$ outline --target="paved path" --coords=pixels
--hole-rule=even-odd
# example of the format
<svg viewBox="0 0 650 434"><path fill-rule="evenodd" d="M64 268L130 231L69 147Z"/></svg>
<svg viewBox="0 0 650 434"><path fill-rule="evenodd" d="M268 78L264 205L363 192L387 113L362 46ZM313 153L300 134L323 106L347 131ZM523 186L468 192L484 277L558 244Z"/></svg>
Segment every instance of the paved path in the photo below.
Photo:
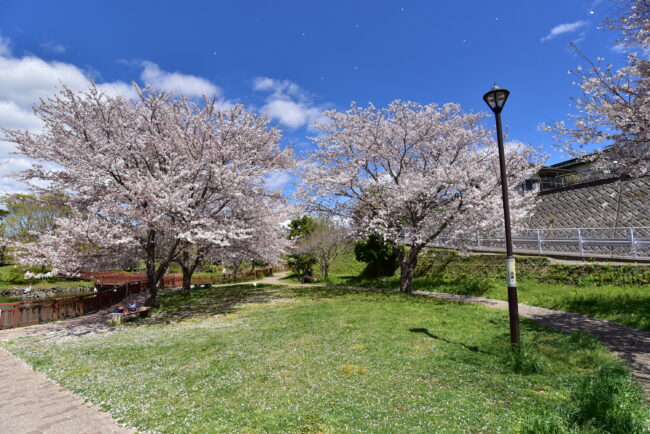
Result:
<svg viewBox="0 0 650 434"><path fill-rule="evenodd" d="M116 433L132 433L136 431L120 427L109 415L86 403L78 396L61 388L3 349L0 349L0 389L1 393L0 406L0 432L5 433Z"/></svg>
<svg viewBox="0 0 650 434"><path fill-rule="evenodd" d="M73 434L94 433L135 433L132 429L120 427L112 417L95 406L84 402L83 398L63 389L40 373L36 372L28 365L0 347L0 433L31 433ZM99 312L72 319L4 330L0 330L0 342L30 336L50 340L56 345L56 339L108 331L106 325L114 307ZM130 297L126 302L142 302L145 294L137 294Z"/></svg>
<svg viewBox="0 0 650 434"><path fill-rule="evenodd" d="M613 322L597 319L574 313L553 310L519 303L519 315L549 327L567 332L582 329L597 337L604 345L621 359L627 362L633 370L645 392L646 397L650 402L650 332L645 332ZM427 291L414 291L414 294L429 296L444 299L479 304L489 307L506 310L508 309L508 303L504 301L485 298ZM315 284L300 284L279 280L290 273L283 273L257 281L261 283L297 286L323 286ZM396 291L388 289L366 288L358 287L333 287L342 289L359 290Z"/></svg>

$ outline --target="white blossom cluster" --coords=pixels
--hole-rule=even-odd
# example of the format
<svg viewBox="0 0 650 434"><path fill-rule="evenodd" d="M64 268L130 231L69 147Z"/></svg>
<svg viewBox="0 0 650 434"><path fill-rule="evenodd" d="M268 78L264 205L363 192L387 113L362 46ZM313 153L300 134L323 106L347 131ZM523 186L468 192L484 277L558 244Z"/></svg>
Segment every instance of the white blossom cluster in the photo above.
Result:
<svg viewBox="0 0 650 434"><path fill-rule="evenodd" d="M270 127L268 119L246 111L241 104L221 110L215 100L205 99L199 102L148 88L136 88L138 97L134 100L106 94L93 85L87 92L77 92L64 88L58 95L40 102L34 110L45 126L39 134L16 130L5 130L6 139L15 143L19 152L42 163L54 163L57 169L48 171L43 164L14 175L19 179L30 184L35 193L59 198L73 211L70 217L59 219L55 232L39 234L39 242L16 247L20 261L29 264L51 264L59 272L74 273L81 269L98 269L114 265L121 258L145 258L150 282L157 282L171 262L183 256L195 264L205 257L207 251L226 248L232 251L245 243L247 249L268 258L268 250L283 243L279 233L274 230L278 220L287 218L279 215L283 198L266 190L264 180L268 175L293 167L291 150L281 150L278 144L281 136L278 128Z"/></svg>
<svg viewBox="0 0 650 434"><path fill-rule="evenodd" d="M605 65L600 57L595 63L585 57L589 64L587 68L579 67L573 72L580 80L579 85L582 90L582 96L576 99L577 114L568 115L572 125L560 122L544 126L544 130L555 133L555 138L561 143L560 147L573 155L596 161L600 165L619 174L631 176L645 176L650 174L650 64L648 57L650 46L650 6L646 0L630 0L622 3L627 3L626 13L622 16L608 21L609 28L622 32L623 39L618 46L625 48L626 66L615 70L612 65ZM583 148L592 144L604 144L607 151L589 155Z"/></svg>
<svg viewBox="0 0 650 434"><path fill-rule="evenodd" d="M311 206L317 210L350 218L358 235L376 233L397 246L408 244L411 252L402 259L402 279L405 274L405 267L413 268L419 251L441 234L450 235L502 227L502 209L497 146L492 139L493 134L482 126L483 114L466 114L457 104L421 105L411 102L395 101L380 110L372 105L365 108L354 105L346 112L327 111L328 122L318 126L322 134L312 139L317 147L305 168L305 181L300 192L305 199L311 198ZM533 150L521 144L508 144L506 151L508 181L511 189L539 169L539 158ZM533 204L530 198L521 194L510 194L513 221L523 218Z"/></svg>

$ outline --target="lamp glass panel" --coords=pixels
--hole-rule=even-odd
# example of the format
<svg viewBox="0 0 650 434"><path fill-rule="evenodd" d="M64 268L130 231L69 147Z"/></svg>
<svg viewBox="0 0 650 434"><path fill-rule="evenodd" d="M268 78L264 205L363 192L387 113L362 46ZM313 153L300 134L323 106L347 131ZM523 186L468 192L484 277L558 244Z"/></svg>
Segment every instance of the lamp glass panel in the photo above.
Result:
<svg viewBox="0 0 650 434"><path fill-rule="evenodd" d="M496 103L498 107L502 108L505 102L507 96L505 92L496 92Z"/></svg>
<svg viewBox="0 0 650 434"><path fill-rule="evenodd" d="M485 98L486 101L488 105L492 108L496 108L497 104L497 103L494 92L490 92L492 93L487 94Z"/></svg>

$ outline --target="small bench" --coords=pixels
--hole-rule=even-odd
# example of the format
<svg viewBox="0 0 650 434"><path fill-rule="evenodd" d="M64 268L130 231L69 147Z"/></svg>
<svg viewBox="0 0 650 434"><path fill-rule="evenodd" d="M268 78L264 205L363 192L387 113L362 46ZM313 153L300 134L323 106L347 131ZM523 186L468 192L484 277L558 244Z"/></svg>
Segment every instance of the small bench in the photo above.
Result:
<svg viewBox="0 0 650 434"><path fill-rule="evenodd" d="M141 307L134 311L130 311L118 312L111 313L111 316L109 320L109 325L118 326L122 324L123 317L124 318L134 317L137 316L141 318L145 318L149 316L150 307Z"/></svg>
<svg viewBox="0 0 650 434"><path fill-rule="evenodd" d="M150 309L152 309L149 307L141 307L133 311L127 311L123 313L123 317L128 317L137 315L141 318L145 318L148 317Z"/></svg>

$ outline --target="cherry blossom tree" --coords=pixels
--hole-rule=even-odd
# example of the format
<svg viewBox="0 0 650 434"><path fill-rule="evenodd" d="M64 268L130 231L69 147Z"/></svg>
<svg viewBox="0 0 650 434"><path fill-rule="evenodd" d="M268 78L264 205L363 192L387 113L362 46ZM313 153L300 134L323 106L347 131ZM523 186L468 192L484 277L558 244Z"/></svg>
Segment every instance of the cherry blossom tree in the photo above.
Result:
<svg viewBox="0 0 650 434"><path fill-rule="evenodd" d="M553 132L561 147L572 155L595 161L618 174L633 176L645 176L650 174L650 64L648 57L650 46L650 4L645 0L623 0L618 2L624 10L621 16L609 19L604 23L609 29L621 32L622 38L617 46L625 52L626 61L623 67L616 69L610 64L604 64L604 58L598 58L596 63L583 55L588 67L579 66L576 71L570 71L578 77L582 95L574 101L578 114L569 115L569 125L562 121L543 126L548 132ZM602 144L606 146L605 153L599 150L594 154L586 152L585 146Z"/></svg>
<svg viewBox="0 0 650 434"><path fill-rule="evenodd" d="M304 183L299 193L316 210L340 216L349 220L357 235L361 237L377 233L399 251L401 276L400 291L412 292L411 283L419 252L441 234L452 236L478 230L500 227L502 212L499 181L497 148L491 133L482 126L483 114L466 114L457 104L423 105L411 102L394 101L385 108L351 106L347 112L325 111L327 121L317 126L322 134L312 139L317 147L305 166ZM538 168L536 153L526 146L509 144L507 154L509 185L514 187ZM513 221L520 220L529 210L533 202L521 193L512 193L511 200Z"/></svg>
<svg viewBox="0 0 650 434"><path fill-rule="evenodd" d="M181 267L183 274L182 295L189 295L191 288L191 278L196 268L207 260L216 261L233 266L236 274L243 262L254 261L269 264L275 264L279 263L281 256L286 253L290 243L285 235L287 231L281 224L290 218L294 208L288 205L284 197L278 193L268 192L263 194L259 192L255 196L251 194L243 194L232 202L226 211L219 216L224 228L231 228L226 232L229 236L224 238L221 242L196 242L192 244L187 244L176 261Z"/></svg>
<svg viewBox="0 0 650 434"><path fill-rule="evenodd" d="M77 93L65 87L58 95L40 102L34 111L44 124L42 132L37 134L15 130L5 130L6 139L17 144L17 151L41 163L17 175L18 179L31 184L33 190L42 195L52 192L66 192L66 206L75 211L71 217L59 220L55 232L31 251L39 249L48 261L67 273L85 266L86 249L93 249L99 261L100 253L134 249L145 259L150 304L155 303L158 283L173 260L190 246L201 244L226 245L230 239L242 236L238 226L220 216L234 207L242 193L252 197L263 192L262 179L268 174L291 166L292 158L289 150L281 151L278 145L280 131L269 126L267 119L248 112L240 105L221 110L213 98L198 102L147 88L136 88L138 96L135 100L105 94L93 84L88 91ZM85 231L74 231L75 226Z"/></svg>

